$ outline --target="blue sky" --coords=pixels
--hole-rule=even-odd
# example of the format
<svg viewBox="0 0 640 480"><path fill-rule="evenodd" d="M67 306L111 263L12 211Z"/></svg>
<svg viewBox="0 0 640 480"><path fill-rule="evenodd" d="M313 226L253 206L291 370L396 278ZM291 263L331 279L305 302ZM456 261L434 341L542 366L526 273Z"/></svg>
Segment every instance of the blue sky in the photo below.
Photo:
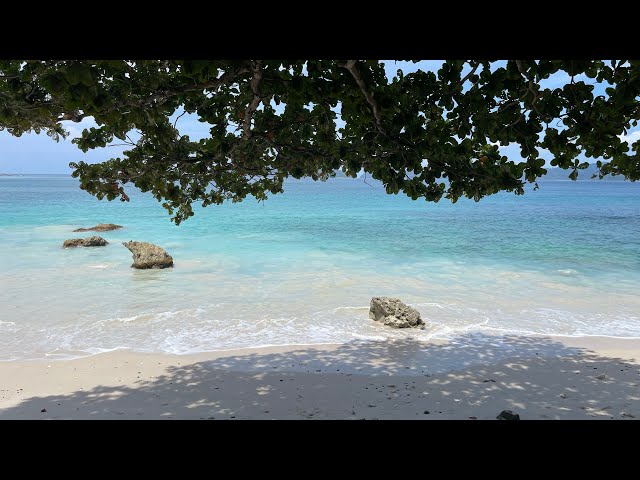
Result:
<svg viewBox="0 0 640 480"><path fill-rule="evenodd" d="M25 174L46 173L61 174L70 173L69 162L85 161L91 163L99 162L120 155L124 147L108 147L83 153L70 140L79 136L82 129L96 125L91 119L85 119L82 123L65 122L65 128L70 132L70 136L65 140L61 140L57 143L44 134L37 135L33 133L24 135L20 137L13 137L4 131L0 132L0 173L20 173ZM443 61L430 60L417 63L398 61L385 61L385 67L388 77L393 77L399 68L406 74L420 69L425 70L437 71ZM182 134L187 134L194 139L208 135L207 126L197 121L197 117L193 115L185 115L180 118L178 126ZM563 72L555 74L544 82L544 86L552 88L562 85L568 80L568 75ZM519 148L515 146L505 146L501 148L503 155L519 157ZM626 136L626 140L632 142L640 139L640 127ZM543 153L544 158L549 157Z"/></svg>

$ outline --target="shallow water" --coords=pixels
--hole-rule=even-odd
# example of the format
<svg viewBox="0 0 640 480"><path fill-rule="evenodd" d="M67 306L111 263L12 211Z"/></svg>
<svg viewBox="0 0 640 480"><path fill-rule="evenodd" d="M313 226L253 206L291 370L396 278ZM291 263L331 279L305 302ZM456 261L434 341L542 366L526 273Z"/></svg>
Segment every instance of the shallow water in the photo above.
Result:
<svg viewBox="0 0 640 480"><path fill-rule="evenodd" d="M0 360L83 355L122 347L142 351L186 353L262 345L342 343L356 339L413 338L448 338L464 332L514 333L640 337L640 184L599 181L542 181L540 190L519 197L505 192L476 202L461 200L455 206L444 200L437 205L386 194L379 184L344 178L331 179L327 182L291 181L283 193L259 204L254 201L196 209L196 216L176 228L153 197L133 191L130 203L99 201L79 189L77 181L67 176L0 177ZM429 327L423 331L390 330L367 320L368 304L372 296L397 296L420 310ZM131 270L131 254L119 243L128 240L150 241L164 247L175 259L175 268L161 271ZM63 240L93 233L72 233L73 229L98 223L117 223L127 227L119 231L98 233L111 243L107 247L61 249Z"/></svg>

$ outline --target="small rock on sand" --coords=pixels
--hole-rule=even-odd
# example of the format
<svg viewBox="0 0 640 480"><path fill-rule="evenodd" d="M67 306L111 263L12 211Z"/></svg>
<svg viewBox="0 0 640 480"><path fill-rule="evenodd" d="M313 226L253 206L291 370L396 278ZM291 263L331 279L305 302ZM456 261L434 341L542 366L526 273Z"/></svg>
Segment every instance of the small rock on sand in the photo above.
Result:
<svg viewBox="0 0 640 480"><path fill-rule="evenodd" d="M510 410L503 410L496 418L496 419L501 420L520 420L520 416L512 411Z"/></svg>

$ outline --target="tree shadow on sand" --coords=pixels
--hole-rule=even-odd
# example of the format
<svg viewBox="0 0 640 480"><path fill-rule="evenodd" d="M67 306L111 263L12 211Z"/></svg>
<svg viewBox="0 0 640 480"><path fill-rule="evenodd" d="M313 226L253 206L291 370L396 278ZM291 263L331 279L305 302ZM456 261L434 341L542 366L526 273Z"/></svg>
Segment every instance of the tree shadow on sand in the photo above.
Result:
<svg viewBox="0 0 640 480"><path fill-rule="evenodd" d="M633 360L600 356L586 349L570 347L548 338L472 334L458 337L448 344L436 345L409 340L388 342L355 342L326 349L306 347L282 353L250 353L166 368L164 374L153 378L136 380L133 386L102 386L69 394L26 398L18 406L0 411L0 418L201 419L293 418L378 419L414 419L465 418L492 419L503 409L513 409L524 419L603 418L640 418L640 370Z"/></svg>

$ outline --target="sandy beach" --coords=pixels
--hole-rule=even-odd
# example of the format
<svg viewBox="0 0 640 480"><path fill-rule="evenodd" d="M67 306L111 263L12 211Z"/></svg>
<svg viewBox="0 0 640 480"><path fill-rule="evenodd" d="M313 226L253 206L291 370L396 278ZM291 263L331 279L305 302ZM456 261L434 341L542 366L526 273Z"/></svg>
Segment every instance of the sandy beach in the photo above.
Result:
<svg viewBox="0 0 640 480"><path fill-rule="evenodd" d="M164 355L117 351L71 360L0 362L0 419L403 419L464 419L492 420L504 409L514 410L523 419L640 419L640 339L617 339L602 337L496 337L485 335L468 335L451 342L425 343L412 341L367 342L336 345L274 347L189 355Z"/></svg>

